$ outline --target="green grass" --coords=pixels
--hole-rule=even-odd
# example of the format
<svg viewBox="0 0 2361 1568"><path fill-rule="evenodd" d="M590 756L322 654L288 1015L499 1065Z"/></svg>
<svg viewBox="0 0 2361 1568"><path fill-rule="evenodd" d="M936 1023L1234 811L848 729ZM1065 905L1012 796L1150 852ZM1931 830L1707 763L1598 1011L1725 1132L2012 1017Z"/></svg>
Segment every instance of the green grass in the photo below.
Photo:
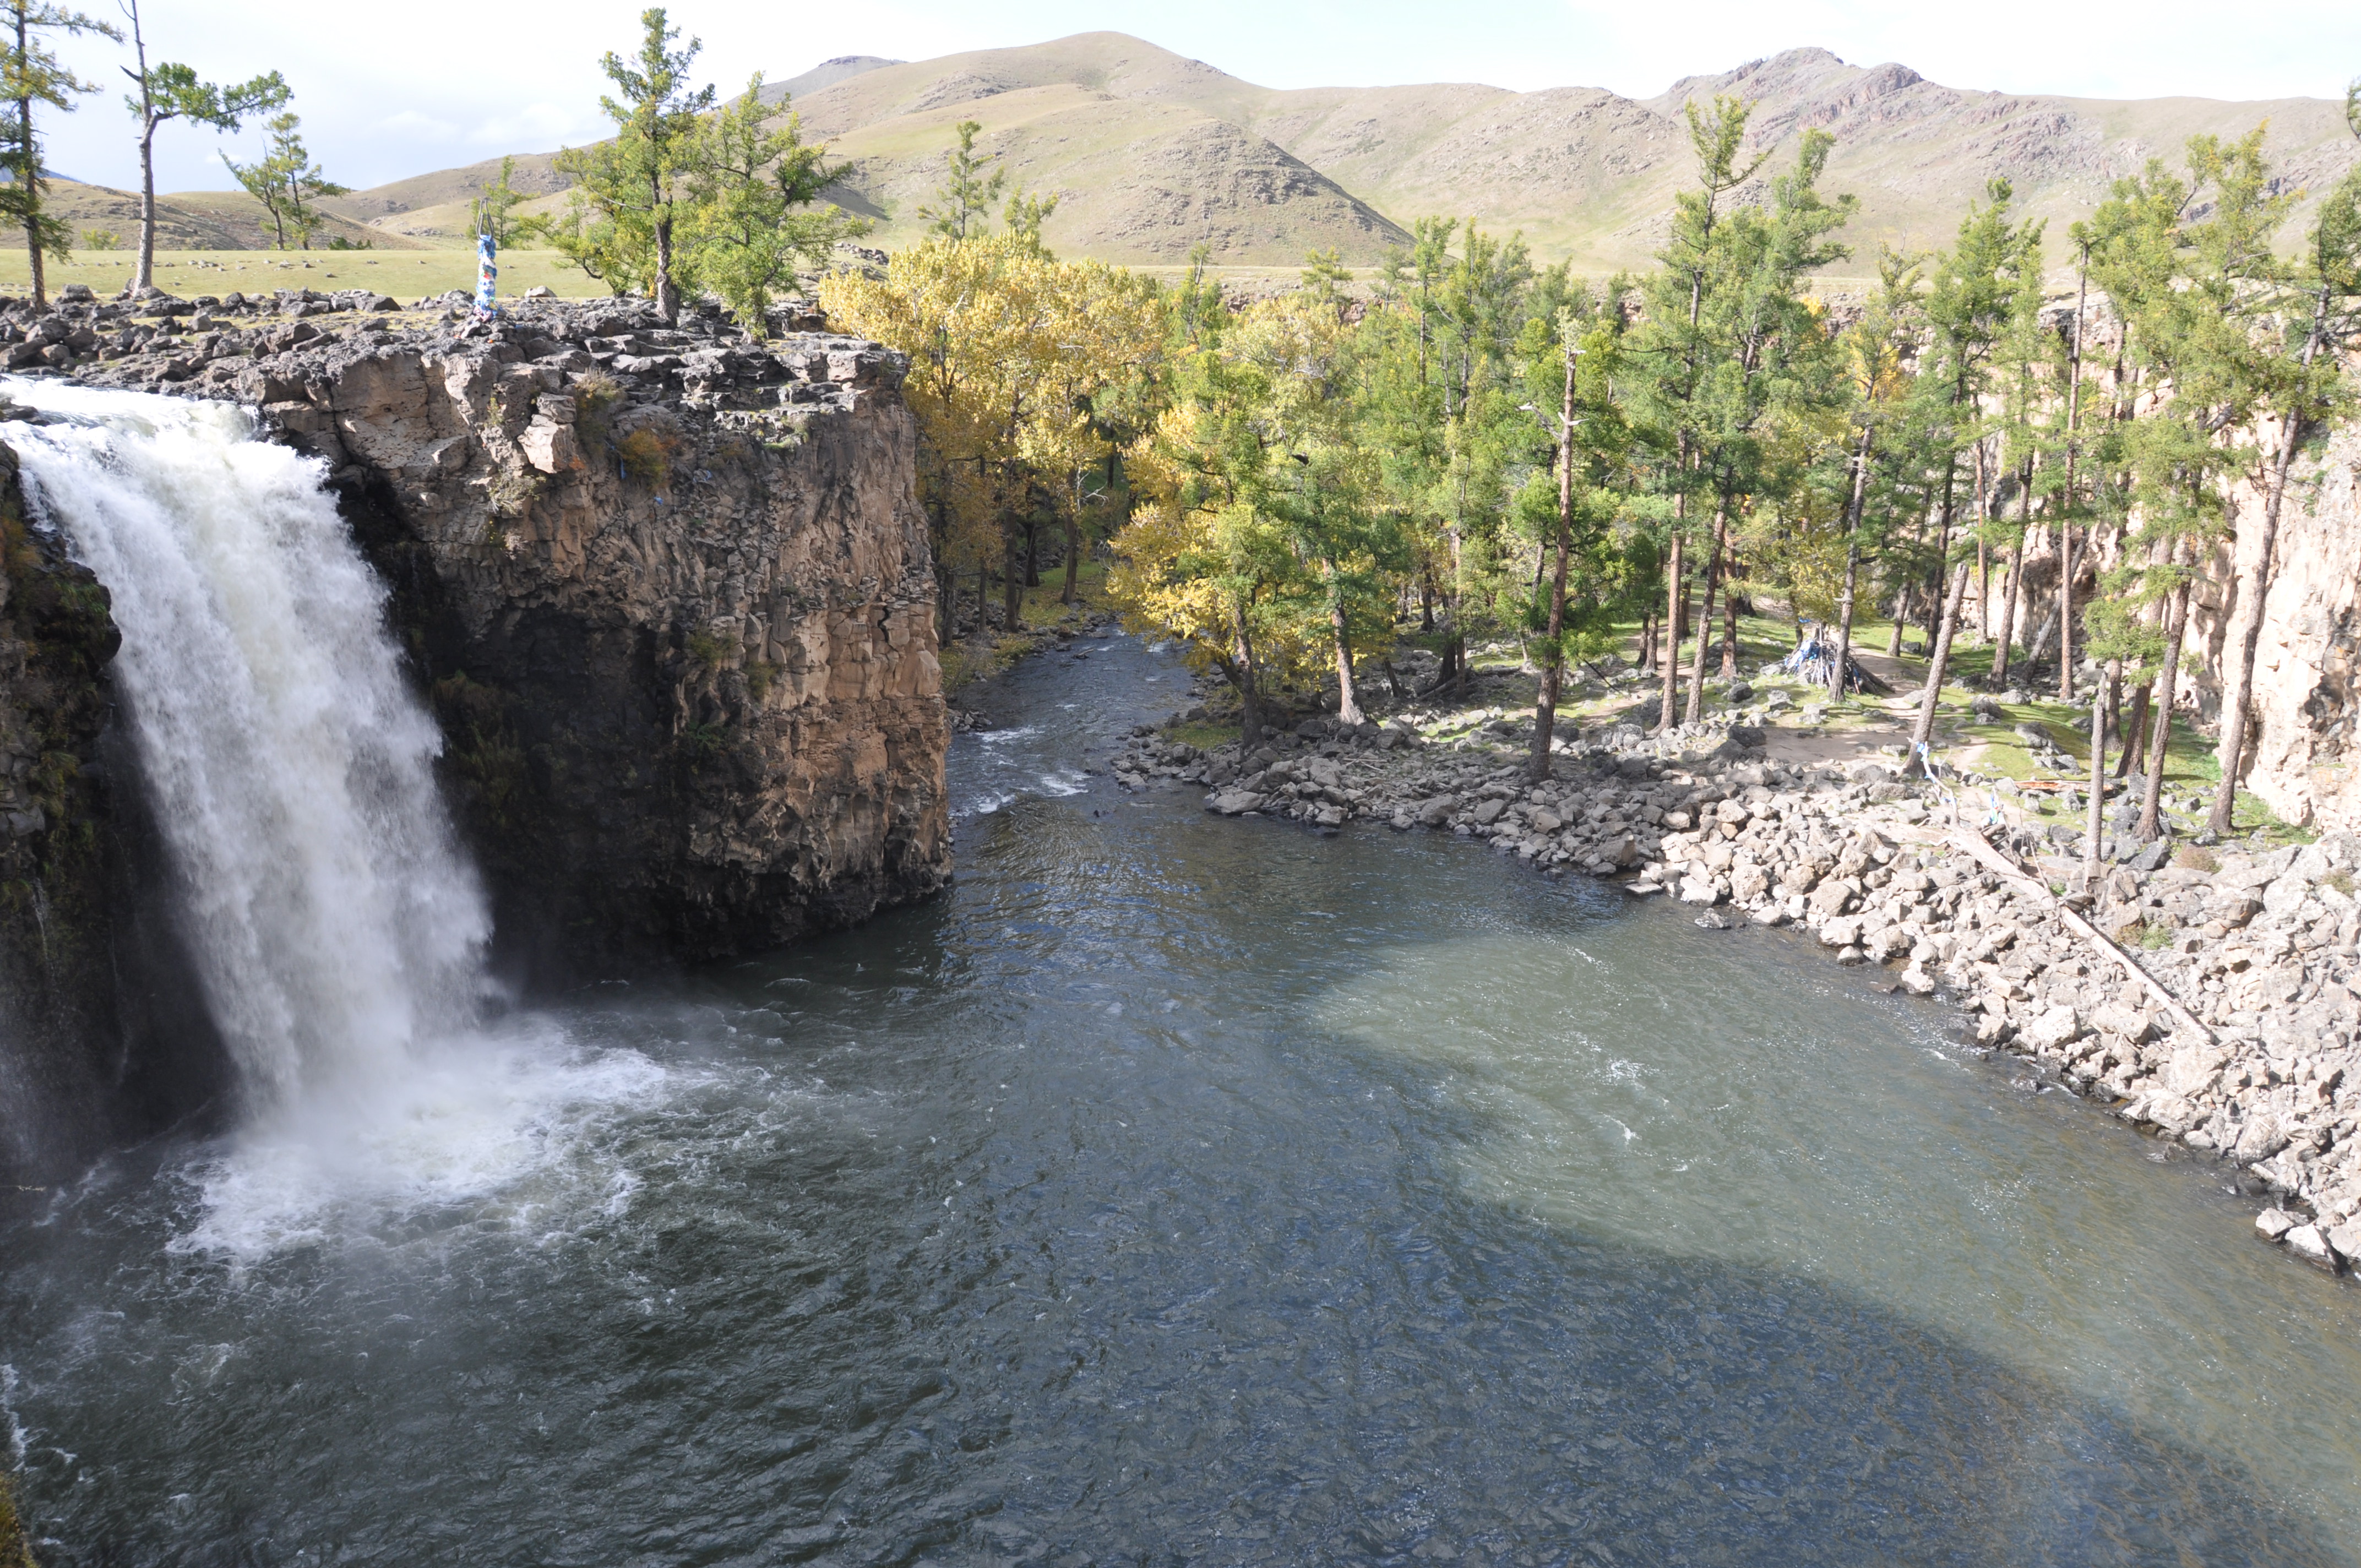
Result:
<svg viewBox="0 0 2361 1568"><path fill-rule="evenodd" d="M1170 739L1207 751L1238 740L1240 735L1240 725L1202 721L1188 721L1174 726L1168 732Z"/></svg>
<svg viewBox="0 0 2361 1568"><path fill-rule="evenodd" d="M326 293L340 289L372 288L403 302L455 290L474 291L478 273L472 252L439 249L366 251L158 251L155 274L156 286L182 298L230 292L268 293L279 288L312 288ZM500 296L520 296L531 287L544 286L567 298L605 298L608 291L568 265L554 251L511 250L500 257ZM131 251L76 252L71 261L48 263L44 276L51 295L68 283L87 283L101 298L110 298L127 285L135 258ZM22 248L0 253L0 291L22 293L29 287L29 269Z"/></svg>

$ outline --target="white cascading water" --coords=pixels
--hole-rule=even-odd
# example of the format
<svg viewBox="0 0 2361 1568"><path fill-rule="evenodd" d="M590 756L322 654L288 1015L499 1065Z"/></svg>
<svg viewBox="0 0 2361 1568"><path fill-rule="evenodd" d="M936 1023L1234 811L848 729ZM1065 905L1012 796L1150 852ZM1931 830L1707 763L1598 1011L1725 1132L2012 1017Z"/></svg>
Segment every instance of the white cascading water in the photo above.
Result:
<svg viewBox="0 0 2361 1568"><path fill-rule="evenodd" d="M250 416L235 406L10 378L7 396L62 419L9 429L32 506L109 590L123 643L113 670L174 873L185 932L214 1022L235 1056L247 1102L238 1152L205 1175L213 1241L242 1252L319 1230L318 1203L361 1184L377 1199L450 1201L484 1193L538 1163L568 1106L644 1087L644 1061L607 1062L586 1082L542 1029L512 1024L498 1040L475 1030L490 921L481 888L456 841L432 777L441 737L406 682L385 621L386 596L323 487L323 465L255 436Z"/></svg>
<svg viewBox="0 0 2361 1568"><path fill-rule="evenodd" d="M253 435L249 416L233 405L20 382L12 395L72 419L16 436L30 502L108 588L124 641L114 671L180 886L188 934L214 1019L236 1056L255 1110L269 1112L341 1077L369 1077L398 1062L420 1036L458 1025L470 1008L489 920L474 876L456 849L431 776L440 735L405 684L384 620L386 596L320 483L319 465Z"/></svg>

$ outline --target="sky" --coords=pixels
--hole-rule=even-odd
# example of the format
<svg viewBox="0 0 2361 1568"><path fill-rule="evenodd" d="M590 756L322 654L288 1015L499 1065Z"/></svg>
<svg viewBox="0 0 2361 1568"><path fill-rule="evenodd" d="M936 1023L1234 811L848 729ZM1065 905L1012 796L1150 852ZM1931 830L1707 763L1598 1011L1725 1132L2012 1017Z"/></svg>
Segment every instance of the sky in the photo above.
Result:
<svg viewBox="0 0 2361 1568"><path fill-rule="evenodd" d="M672 19L705 44L698 65L729 92L757 70L779 81L835 55L867 54L915 60L961 50L1024 45L1096 28L1119 29L1271 88L1474 81L1521 91L1578 84L1649 97L1685 75L1713 73L1784 49L1815 44L1862 66L1894 60L1951 87L2098 97L2337 98L2361 68L2361 2L2285 0L2256 14L2268 24L2239 27L2215 5L2185 0L1985 0L1971 8L1865 0L1688 0L1678 5L1631 6L1627 0L1495 0L1477 7L1385 0L1194 0L1183 5L1107 0L841 0L831 5L785 5L778 0L675 0ZM275 69L290 82L310 148L331 178L357 189L509 151L542 151L600 137L598 54L634 46L642 0L404 0L397 14L263 0L146 0L142 11L151 60L186 60L210 80L240 80ZM136 190L137 163L133 124L121 104L127 49L86 38L60 49L86 80L105 83L72 114L50 116L48 167L70 177ZM251 158L261 145L258 125L232 136L170 124L158 137L159 190L221 189L232 184L219 155ZM118 0L93 0L93 13L115 16Z"/></svg>

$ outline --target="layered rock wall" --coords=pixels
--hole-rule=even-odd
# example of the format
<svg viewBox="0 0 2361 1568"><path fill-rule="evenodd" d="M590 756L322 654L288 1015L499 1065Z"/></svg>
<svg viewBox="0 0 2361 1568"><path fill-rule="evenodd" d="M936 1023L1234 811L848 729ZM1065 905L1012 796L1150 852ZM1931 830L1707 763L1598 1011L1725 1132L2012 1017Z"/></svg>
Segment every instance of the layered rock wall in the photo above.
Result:
<svg viewBox="0 0 2361 1568"><path fill-rule="evenodd" d="M2272 571L2265 598L2251 709L2260 721L2244 781L2285 820L2341 831L2361 830L2361 427L2336 430L2297 466L2282 510ZM2225 659L2239 648L2253 605L2240 602L2235 585L2257 565L2265 497L2251 485L2234 492L2234 536L2217 553L2207 582L2195 602L2191 648L2203 652L2194 693L2201 715L2218 723Z"/></svg>
<svg viewBox="0 0 2361 1568"><path fill-rule="evenodd" d="M807 334L765 350L715 331L670 334L637 313L551 307L502 327L368 333L256 365L240 386L293 439L333 463L407 620L451 743L449 775L501 899L501 926L542 970L642 955L700 958L774 945L932 892L947 876L946 743L926 532L914 488L916 429L898 391L899 366L871 344Z"/></svg>
<svg viewBox="0 0 2361 1568"><path fill-rule="evenodd" d="M901 363L873 343L801 332L758 343L708 315L668 328L639 303L529 304L488 325L447 298L405 312L368 294L151 303L156 334L136 321L72 370L86 381L239 398L286 440L324 459L363 545L390 585L395 620L428 684L446 736L445 781L495 896L507 954L546 978L653 958L695 959L773 946L929 894L949 876L943 767L948 734L937 659L927 532L915 492L915 425L899 391Z"/></svg>
<svg viewBox="0 0 2361 1568"><path fill-rule="evenodd" d="M88 572L67 559L61 539L29 523L13 453L0 445L0 1173L42 1174L78 1156L101 1123L121 1065L116 1055L104 799L97 760L110 709L102 672L119 644L105 594Z"/></svg>

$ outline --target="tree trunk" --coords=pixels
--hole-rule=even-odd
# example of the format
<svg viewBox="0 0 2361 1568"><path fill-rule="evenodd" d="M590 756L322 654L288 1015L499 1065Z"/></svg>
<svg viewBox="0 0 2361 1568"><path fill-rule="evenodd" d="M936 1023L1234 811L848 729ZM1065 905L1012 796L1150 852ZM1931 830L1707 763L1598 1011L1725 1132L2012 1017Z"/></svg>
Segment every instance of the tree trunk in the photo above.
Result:
<svg viewBox="0 0 2361 1568"><path fill-rule="evenodd" d="M1080 560L1080 547L1079 504L1070 509L1065 522L1065 551L1064 579L1060 598L1061 604L1071 606L1076 602Z"/></svg>
<svg viewBox="0 0 2361 1568"><path fill-rule="evenodd" d="M21 198L27 243L31 303L37 308L46 305L44 257L39 236L39 163L35 148L30 93L17 99L19 148L23 162L20 171ZM29 0L19 0L15 12L16 57L20 63L28 60Z"/></svg>
<svg viewBox="0 0 2361 1568"><path fill-rule="evenodd" d="M1846 564L1839 602L1838 638L1829 680L1830 700L1839 702L1844 696L1858 576L1859 552L1859 530L1865 503L1867 466L1873 436L1865 425L1860 435L1854 457L1853 483L1845 520Z"/></svg>
<svg viewBox="0 0 2361 1568"><path fill-rule="evenodd" d="M1637 655L1637 667L1643 670L1654 669L1656 623L1654 616L1651 612L1643 614L1640 635L1640 643Z"/></svg>
<svg viewBox="0 0 2361 1568"><path fill-rule="evenodd" d="M1996 687L2005 687L2015 626L2015 611L2023 565L2025 546L2024 535L2021 531L2013 547L2005 568L2002 601L2002 617L1995 641L1992 683Z"/></svg>
<svg viewBox="0 0 2361 1568"><path fill-rule="evenodd" d="M1736 541L1730 540L1725 547L1722 563L1723 604L1721 675L1727 679L1735 679L1739 674L1739 658L1738 564L1736 554Z"/></svg>
<svg viewBox="0 0 2361 1568"><path fill-rule="evenodd" d="M1018 545L1018 530L1004 523L1003 599L1005 631L1013 633L1020 628L1025 582Z"/></svg>
<svg viewBox="0 0 2361 1568"><path fill-rule="evenodd" d="M2158 809L2163 773L2167 758L2181 641L2185 626L2190 587L2185 581L2175 589L2167 627L2163 666L2158 678L2154 719L2155 730L2136 835L2143 843L2159 837Z"/></svg>
<svg viewBox="0 0 2361 1568"><path fill-rule="evenodd" d="M2299 409L2290 409L2286 416L2265 509L2257 562L2251 580L2238 583L2239 596L2246 619L2235 657L2227 663L2219 754L2222 774L2209 817L2209 828L2219 836L2231 832L2239 775L2238 764L2246 747L2250 700L2268 595L2273 576L2273 556L2286 485L2305 422ZM2321 345L2331 301L2328 285L2323 283L2301 362L2308 371Z"/></svg>
<svg viewBox="0 0 2361 1568"><path fill-rule="evenodd" d="M1560 695L1564 660L1563 639L1569 558L1572 490L1572 442L1575 376L1574 352L1569 345L1566 351L1558 456L1559 497L1554 543L1554 554L1546 631L1548 641L1543 665L1529 776L1537 783L1551 777L1554 711Z"/></svg>
<svg viewBox="0 0 2361 1568"><path fill-rule="evenodd" d="M2071 544L2071 519L2075 495L2083 313L2087 299L2087 247L2078 271L2078 300L2070 352L2070 384L2064 484L2059 495L2058 525L2061 570L2059 609L2059 700L2072 701L2072 598L2075 561Z"/></svg>
<svg viewBox="0 0 2361 1568"><path fill-rule="evenodd" d="M656 302L661 317L668 327L676 324L682 301L673 271L674 255L672 223L668 217L659 216L653 225L657 275L656 281Z"/></svg>
<svg viewBox="0 0 2361 1568"><path fill-rule="evenodd" d="M1669 729L1675 722L1677 698L1678 651L1686 591L1683 536L1675 531L1672 540L1667 574L1667 597L1659 728Z"/></svg>
<svg viewBox="0 0 2361 1568"><path fill-rule="evenodd" d="M1848 533L1846 561L1839 608L1839 624L1829 680L1830 701L1839 701L1844 697L1857 583L1859 555L1857 535Z"/></svg>
<svg viewBox="0 0 2361 1568"><path fill-rule="evenodd" d="M1696 651L1693 657L1685 722L1695 723L1703 716L1703 690L1714 618L1715 597L1719 585L1720 565L1726 543L1729 499L1726 494L1718 501L1712 546L1707 564L1703 607L1699 616Z"/></svg>
<svg viewBox="0 0 2361 1568"><path fill-rule="evenodd" d="M2123 743L2115 775L2121 779L2130 774L2135 758L2145 756L2150 707L2150 686L2143 682L2132 691L2130 710L2122 729Z"/></svg>
<svg viewBox="0 0 2361 1568"><path fill-rule="evenodd" d="M1262 740L1265 729L1257 670L1251 640L1246 630L1243 613L1233 606L1233 652L1225 671L1241 697L1241 752L1250 751Z"/></svg>
<svg viewBox="0 0 2361 1568"><path fill-rule="evenodd" d="M1024 528L1025 544L1025 585L1027 588L1039 587L1041 581L1038 567L1039 526L1038 515L1027 516Z"/></svg>
<svg viewBox="0 0 2361 1568"><path fill-rule="evenodd" d="M1919 763L1920 748L1930 748L1940 689L1972 568L1971 561L1962 558L1956 570L1953 583L1944 608L1932 647L1928 673L1912 737L1910 756L1905 759L1905 772Z"/></svg>
<svg viewBox="0 0 2361 1568"><path fill-rule="evenodd" d="M2105 765L2105 720L2108 705L2094 695L2090 733L2091 754L2090 797L2087 817L2083 883L2086 893L2096 885L2103 841ZM2120 684L2121 660L2110 660L2107 668L2108 685L2111 692Z"/></svg>
<svg viewBox="0 0 2361 1568"><path fill-rule="evenodd" d="M1357 702L1346 617L1334 565L1330 563L1325 565L1329 585L1329 619L1339 691L1338 722L1356 727L1366 720Z"/></svg>

